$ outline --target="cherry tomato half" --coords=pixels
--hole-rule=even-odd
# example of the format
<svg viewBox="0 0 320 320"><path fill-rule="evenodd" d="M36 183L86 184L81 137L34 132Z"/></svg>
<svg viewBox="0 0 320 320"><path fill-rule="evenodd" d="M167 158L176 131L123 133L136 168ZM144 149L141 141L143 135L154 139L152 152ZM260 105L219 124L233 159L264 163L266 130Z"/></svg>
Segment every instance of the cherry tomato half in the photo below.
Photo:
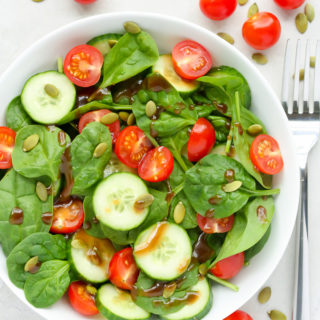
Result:
<svg viewBox="0 0 320 320"><path fill-rule="evenodd" d="M187 149L188 157L189 161L193 162L198 161L209 153L215 143L216 138L215 131L211 123L207 119L203 118L199 118L193 127L189 139Z"/></svg>
<svg viewBox="0 0 320 320"><path fill-rule="evenodd" d="M69 301L74 309L81 314L87 316L92 316L98 314L99 312L96 306L95 301L95 296L89 293L87 289L86 289L88 284L84 282L80 281L76 281L71 283L68 290Z"/></svg>
<svg viewBox="0 0 320 320"><path fill-rule="evenodd" d="M251 145L250 150L250 158L252 162L257 168L260 171L266 174L272 175L278 173L282 170L283 166L283 160L281 155L280 148L276 140L272 137L268 135L262 134L264 135L258 135L254 140Z"/></svg>
<svg viewBox="0 0 320 320"><path fill-rule="evenodd" d="M235 10L237 5L237 0L200 0L200 8L204 14L204 15L213 20L221 20L225 19L231 15Z"/></svg>
<svg viewBox="0 0 320 320"><path fill-rule="evenodd" d="M138 173L141 178L147 181L152 182L157 182L162 181L168 178L172 172L174 165L174 160L170 150L163 146L161 146L148 151L141 161L138 168Z"/></svg>
<svg viewBox="0 0 320 320"><path fill-rule="evenodd" d="M210 69L212 65L212 58L209 52L200 44L194 41L188 40L180 42L173 48L172 55L172 59L175 71L183 78L192 80L200 77L206 74Z"/></svg>
<svg viewBox="0 0 320 320"><path fill-rule="evenodd" d="M233 277L239 273L243 266L244 262L244 253L242 252L224 259L216 263L212 269L210 269L210 272L217 277L223 279L229 279Z"/></svg>
<svg viewBox="0 0 320 320"><path fill-rule="evenodd" d="M261 12L256 14L247 20L244 24L242 28L242 34L245 41L252 47L258 50L263 50L268 48L274 45L278 40L280 36L281 32L281 26L279 21L277 17L271 13L267 12Z"/></svg>
<svg viewBox="0 0 320 320"><path fill-rule="evenodd" d="M82 201L78 199L71 199L69 202L58 203L54 204L52 226L51 224L50 232L55 233L60 233L65 234L74 232L81 227L84 219L84 214Z"/></svg>
<svg viewBox="0 0 320 320"><path fill-rule="evenodd" d="M11 155L14 147L16 134L13 130L7 127L0 127L0 169L7 169L12 167L12 159Z"/></svg>
<svg viewBox="0 0 320 320"><path fill-rule="evenodd" d="M137 266L133 257L133 251L131 247L122 250L114 254L110 262L109 267L109 279L113 284L119 288L127 290L131 290L136 282L139 274L139 270Z"/></svg>
<svg viewBox="0 0 320 320"><path fill-rule="evenodd" d="M111 111L106 109L102 109L100 110L92 111L85 113L87 114L82 115L79 121L79 132L81 133L84 127L89 123L95 121L100 122L101 118L105 115L109 113L111 113ZM108 128L110 132L112 138L112 142L115 143L120 133L120 124L119 120L117 120L113 123L105 126L109 127Z"/></svg>
<svg viewBox="0 0 320 320"><path fill-rule="evenodd" d="M115 144L115 152L119 160L129 167L133 168L137 168L140 162L143 157L149 150L153 148L153 145L141 129L136 126L130 126L122 130Z"/></svg>
<svg viewBox="0 0 320 320"><path fill-rule="evenodd" d="M235 311L235 312L224 319L222 320L253 320L251 316L245 312L240 310L239 310Z"/></svg>
<svg viewBox="0 0 320 320"><path fill-rule="evenodd" d="M197 222L199 226L202 231L209 234L214 233L223 233L227 232L232 229L234 221L234 215L228 216L230 217L222 218L218 219L209 217L205 217L199 214L197 214Z"/></svg>
<svg viewBox="0 0 320 320"><path fill-rule="evenodd" d="M305 1L306 0L274 0L275 3L284 9L295 9L301 6Z"/></svg>
<svg viewBox="0 0 320 320"><path fill-rule="evenodd" d="M67 77L76 85L82 87L88 87L96 84L99 80L101 72L101 68L103 63L103 57L100 51L94 47L86 44L77 46L70 50L66 56L64 62L64 72Z"/></svg>

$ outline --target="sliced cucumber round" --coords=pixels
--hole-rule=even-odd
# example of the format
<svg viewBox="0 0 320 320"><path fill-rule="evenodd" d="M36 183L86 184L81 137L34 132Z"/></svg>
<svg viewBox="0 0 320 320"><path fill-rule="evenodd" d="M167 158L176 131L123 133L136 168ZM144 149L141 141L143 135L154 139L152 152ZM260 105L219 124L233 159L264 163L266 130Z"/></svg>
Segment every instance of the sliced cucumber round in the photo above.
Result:
<svg viewBox="0 0 320 320"><path fill-rule="evenodd" d="M146 274L152 278L160 280L172 280L178 277L186 271L190 263L192 254L192 248L189 236L183 228L173 223L165 222L159 222L140 233L134 245L134 257L138 265Z"/></svg>
<svg viewBox="0 0 320 320"><path fill-rule="evenodd" d="M154 65L152 69L153 72L156 72L162 75L177 91L183 95L188 95L192 93L198 89L200 85L200 82L186 80L180 77L176 72L173 66L172 59L170 54L164 54L159 57L157 61Z"/></svg>
<svg viewBox="0 0 320 320"><path fill-rule="evenodd" d="M44 124L54 124L58 122L72 110L75 104L76 98L76 89L72 82L63 74L56 71L49 71L37 74L28 79L24 86L21 95L21 101L25 110L34 121Z"/></svg>
<svg viewBox="0 0 320 320"><path fill-rule="evenodd" d="M139 226L146 218L149 212L149 207L142 210L137 210L134 205L137 199L141 196L149 193L145 183L137 176L130 173L123 172L113 174L104 179L95 189L93 197L93 206L96 216L100 223L106 225L106 226L115 230L124 231L133 229Z"/></svg>
<svg viewBox="0 0 320 320"><path fill-rule="evenodd" d="M138 174L138 170L134 168L131 168L122 163L117 157L115 153L113 152L109 161L104 171L104 177L107 177L114 173L123 172L127 172L135 174Z"/></svg>
<svg viewBox="0 0 320 320"><path fill-rule="evenodd" d="M88 41L87 44L93 46L99 50L103 56L107 55L111 49L112 45L112 41L118 41L122 36L122 34L118 34L111 33L107 34L106 34L95 37Z"/></svg>
<svg viewBox="0 0 320 320"><path fill-rule="evenodd" d="M198 295L197 299L193 300L178 311L173 313L162 316L162 319L171 320L198 320L202 318L207 315L210 310L212 306L212 294L210 286L206 278L202 278L204 279L199 280L197 284L190 288L190 291Z"/></svg>
<svg viewBox="0 0 320 320"><path fill-rule="evenodd" d="M119 289L111 284L106 284L99 289L96 297L96 301L97 307L100 312L106 319L113 320L128 320L126 319L134 320L147 319L150 317L150 313L149 313L134 303L129 292Z"/></svg>

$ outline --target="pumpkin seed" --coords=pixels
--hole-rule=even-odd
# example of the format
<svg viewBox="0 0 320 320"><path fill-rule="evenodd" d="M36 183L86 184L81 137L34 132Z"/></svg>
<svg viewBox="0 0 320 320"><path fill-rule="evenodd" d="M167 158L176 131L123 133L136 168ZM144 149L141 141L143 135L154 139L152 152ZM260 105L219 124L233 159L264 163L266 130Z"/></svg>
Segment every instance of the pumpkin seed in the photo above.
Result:
<svg viewBox="0 0 320 320"><path fill-rule="evenodd" d="M147 102L146 107L146 113L147 117L151 118L156 112L157 110L156 105L154 101L151 100Z"/></svg>
<svg viewBox="0 0 320 320"><path fill-rule="evenodd" d="M34 2L41 2L45 0L43 0L31 0Z"/></svg>
<svg viewBox="0 0 320 320"><path fill-rule="evenodd" d="M59 91L54 85L50 84L46 84L44 88L45 92L51 97L53 98L57 98L59 94Z"/></svg>
<svg viewBox="0 0 320 320"><path fill-rule="evenodd" d="M200 275L206 276L204 275L206 275L208 270L208 266L204 263L199 266L199 271Z"/></svg>
<svg viewBox="0 0 320 320"><path fill-rule="evenodd" d="M242 186L242 182L240 181L235 180L235 181L229 183L222 186L223 191L227 193L233 192L237 190Z"/></svg>
<svg viewBox="0 0 320 320"><path fill-rule="evenodd" d="M217 35L226 41L231 44L235 44L233 43L235 42L233 37L230 35L226 33L222 32L218 32Z"/></svg>
<svg viewBox="0 0 320 320"><path fill-rule="evenodd" d="M168 298L172 296L173 295L175 291L177 286L176 282L171 282L173 283L166 284L163 291L163 296L164 298Z"/></svg>
<svg viewBox="0 0 320 320"><path fill-rule="evenodd" d="M36 193L38 197L42 202L46 202L48 198L48 194L46 186L41 182L39 180L36 185Z"/></svg>
<svg viewBox="0 0 320 320"><path fill-rule="evenodd" d="M127 112L119 112L119 117L122 121L127 122L129 115L129 113Z"/></svg>
<svg viewBox="0 0 320 320"><path fill-rule="evenodd" d="M268 311L268 315L271 320L286 320L287 318L281 311L277 310L273 310L269 312Z"/></svg>
<svg viewBox="0 0 320 320"><path fill-rule="evenodd" d="M90 295L95 296L97 293L97 289L93 286L89 284L86 286L86 290Z"/></svg>
<svg viewBox="0 0 320 320"><path fill-rule="evenodd" d="M108 40L108 43L110 47L111 48L118 43L118 40Z"/></svg>
<svg viewBox="0 0 320 320"><path fill-rule="evenodd" d="M36 267L39 262L39 260L38 256L33 256L35 257L30 258L26 263L24 267L24 270L25 272L36 273L34 272Z"/></svg>
<svg viewBox="0 0 320 320"><path fill-rule="evenodd" d="M132 113L130 114L129 115L127 121L127 125L130 126L134 124L135 122L135 117L133 113Z"/></svg>
<svg viewBox="0 0 320 320"><path fill-rule="evenodd" d="M119 119L119 117L117 113L110 112L112 113L105 114L100 120L101 123L107 125L113 124L115 122Z"/></svg>
<svg viewBox="0 0 320 320"><path fill-rule="evenodd" d="M38 143L40 138L38 134L33 134L25 139L23 145L23 150L24 152L28 152L35 148Z"/></svg>
<svg viewBox="0 0 320 320"><path fill-rule="evenodd" d="M136 200L134 204L134 209L137 211L141 211L150 206L151 206L154 200L154 199L153 195L149 194L142 194L144 195L140 195Z"/></svg>
<svg viewBox="0 0 320 320"><path fill-rule="evenodd" d="M304 69L300 69L299 72L299 80L302 81L304 80L305 70Z"/></svg>
<svg viewBox="0 0 320 320"><path fill-rule="evenodd" d="M271 289L270 287L266 287L264 288L260 291L260 292L258 296L258 301L262 304L264 304L268 302L271 296Z"/></svg>
<svg viewBox="0 0 320 320"><path fill-rule="evenodd" d="M243 6L244 5L249 1L247 0L238 0L239 5Z"/></svg>
<svg viewBox="0 0 320 320"><path fill-rule="evenodd" d="M253 3L249 8L248 13L248 18L250 18L256 14L259 13L259 9L257 3Z"/></svg>
<svg viewBox="0 0 320 320"><path fill-rule="evenodd" d="M124 28L126 31L127 32L133 34L137 34L141 32L141 30L139 26L134 22L130 21L124 23Z"/></svg>
<svg viewBox="0 0 320 320"><path fill-rule="evenodd" d="M184 220L186 211L184 204L180 201L175 207L173 215L175 223L180 224Z"/></svg>
<svg viewBox="0 0 320 320"><path fill-rule="evenodd" d="M263 128L262 127L260 124L255 124L251 125L247 130L247 133L252 136L256 136L261 133Z"/></svg>
<svg viewBox="0 0 320 320"><path fill-rule="evenodd" d="M252 59L257 63L261 65L265 65L268 61L267 57L264 54L260 53L253 53L252 55Z"/></svg>
<svg viewBox="0 0 320 320"><path fill-rule="evenodd" d="M311 68L315 68L316 59L315 56L310 56L310 66Z"/></svg>
<svg viewBox="0 0 320 320"><path fill-rule="evenodd" d="M104 154L107 149L108 146L107 143L103 142L103 143L98 144L94 151L93 155L95 158L99 158L100 157Z"/></svg>
<svg viewBox="0 0 320 320"><path fill-rule="evenodd" d="M76 249L81 249L86 248L86 245L84 241L80 239L73 239L71 242L71 246Z"/></svg>
<svg viewBox="0 0 320 320"><path fill-rule="evenodd" d="M315 11L313 6L309 3L307 3L304 9L304 12L306 16L308 21L311 23L314 19L315 15Z"/></svg>
<svg viewBox="0 0 320 320"><path fill-rule="evenodd" d="M300 13L296 16L295 20L296 26L299 32L302 33L302 34L306 32L308 25L308 20L306 15L302 13Z"/></svg>

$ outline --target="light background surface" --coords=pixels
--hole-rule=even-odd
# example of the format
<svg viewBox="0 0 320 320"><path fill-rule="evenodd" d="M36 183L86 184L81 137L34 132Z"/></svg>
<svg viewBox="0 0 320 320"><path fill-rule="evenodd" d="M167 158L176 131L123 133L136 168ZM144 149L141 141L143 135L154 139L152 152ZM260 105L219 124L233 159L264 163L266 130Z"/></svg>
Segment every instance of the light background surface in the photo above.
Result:
<svg viewBox="0 0 320 320"><path fill-rule="evenodd" d="M76 20L101 13L128 11L154 12L179 17L198 24L214 32L227 32L235 38L235 46L248 57L255 51L246 45L241 35L241 27L247 16L248 7L255 1L251 0L243 7L238 6L236 11L228 20L217 22L207 19L200 11L197 0L98 0L93 4L85 6L79 4L72 0L45 0L41 3L37 3L30 0L0 0L0 74L13 62L15 58L38 39L59 27ZM308 31L303 35L299 34L295 26L294 19L297 13L303 11L302 7L292 11L285 11L277 7L272 0L256 0L260 11L270 11L277 15L282 25L282 33L279 42L272 48L264 52L269 58L268 64L258 67L280 98L283 60L286 41L288 38L295 39L320 39L320 1L310 0L316 11L315 21L309 25ZM318 320L320 308L320 273L320 257L319 253L320 235L320 197L318 196L320 187L320 144L318 143L312 152L309 163L309 208L310 240L311 320ZM265 305L260 305L255 295L242 309L250 314L254 320L268 320L267 310L278 309L285 313L290 320L291 318L293 285L294 279L295 243L294 234L285 254L276 270L265 284L272 288L272 295L270 301ZM36 314L13 295L0 279L0 320L7 320L21 319L26 320L38 320L44 319ZM64 319L62 314L60 319Z"/></svg>

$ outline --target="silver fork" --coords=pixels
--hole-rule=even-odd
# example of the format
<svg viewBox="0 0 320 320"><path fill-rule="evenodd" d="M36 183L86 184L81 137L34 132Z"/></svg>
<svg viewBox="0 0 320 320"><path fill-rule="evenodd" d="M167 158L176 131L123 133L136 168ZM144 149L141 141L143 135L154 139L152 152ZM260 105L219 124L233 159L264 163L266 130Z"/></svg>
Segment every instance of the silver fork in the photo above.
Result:
<svg viewBox="0 0 320 320"><path fill-rule="evenodd" d="M294 137L300 170L300 197L299 210L297 222L297 230L298 234L297 243L297 256L295 285L293 307L293 320L310 320L309 279L308 230L308 192L307 166L308 154L318 140L319 136L320 122L319 118L320 90L320 39L316 44L316 63L314 73L314 79L311 79L310 60L311 52L311 41L307 40L304 50L304 79L301 85L299 77L301 65L301 59L303 55L301 40L299 39L296 44L293 92L290 87L292 80L291 62L294 52L294 41L289 39L287 43L284 65L281 102L289 120L289 123ZM313 90L313 99L309 91L310 85L310 80L314 81ZM292 100L288 98L292 97Z"/></svg>

